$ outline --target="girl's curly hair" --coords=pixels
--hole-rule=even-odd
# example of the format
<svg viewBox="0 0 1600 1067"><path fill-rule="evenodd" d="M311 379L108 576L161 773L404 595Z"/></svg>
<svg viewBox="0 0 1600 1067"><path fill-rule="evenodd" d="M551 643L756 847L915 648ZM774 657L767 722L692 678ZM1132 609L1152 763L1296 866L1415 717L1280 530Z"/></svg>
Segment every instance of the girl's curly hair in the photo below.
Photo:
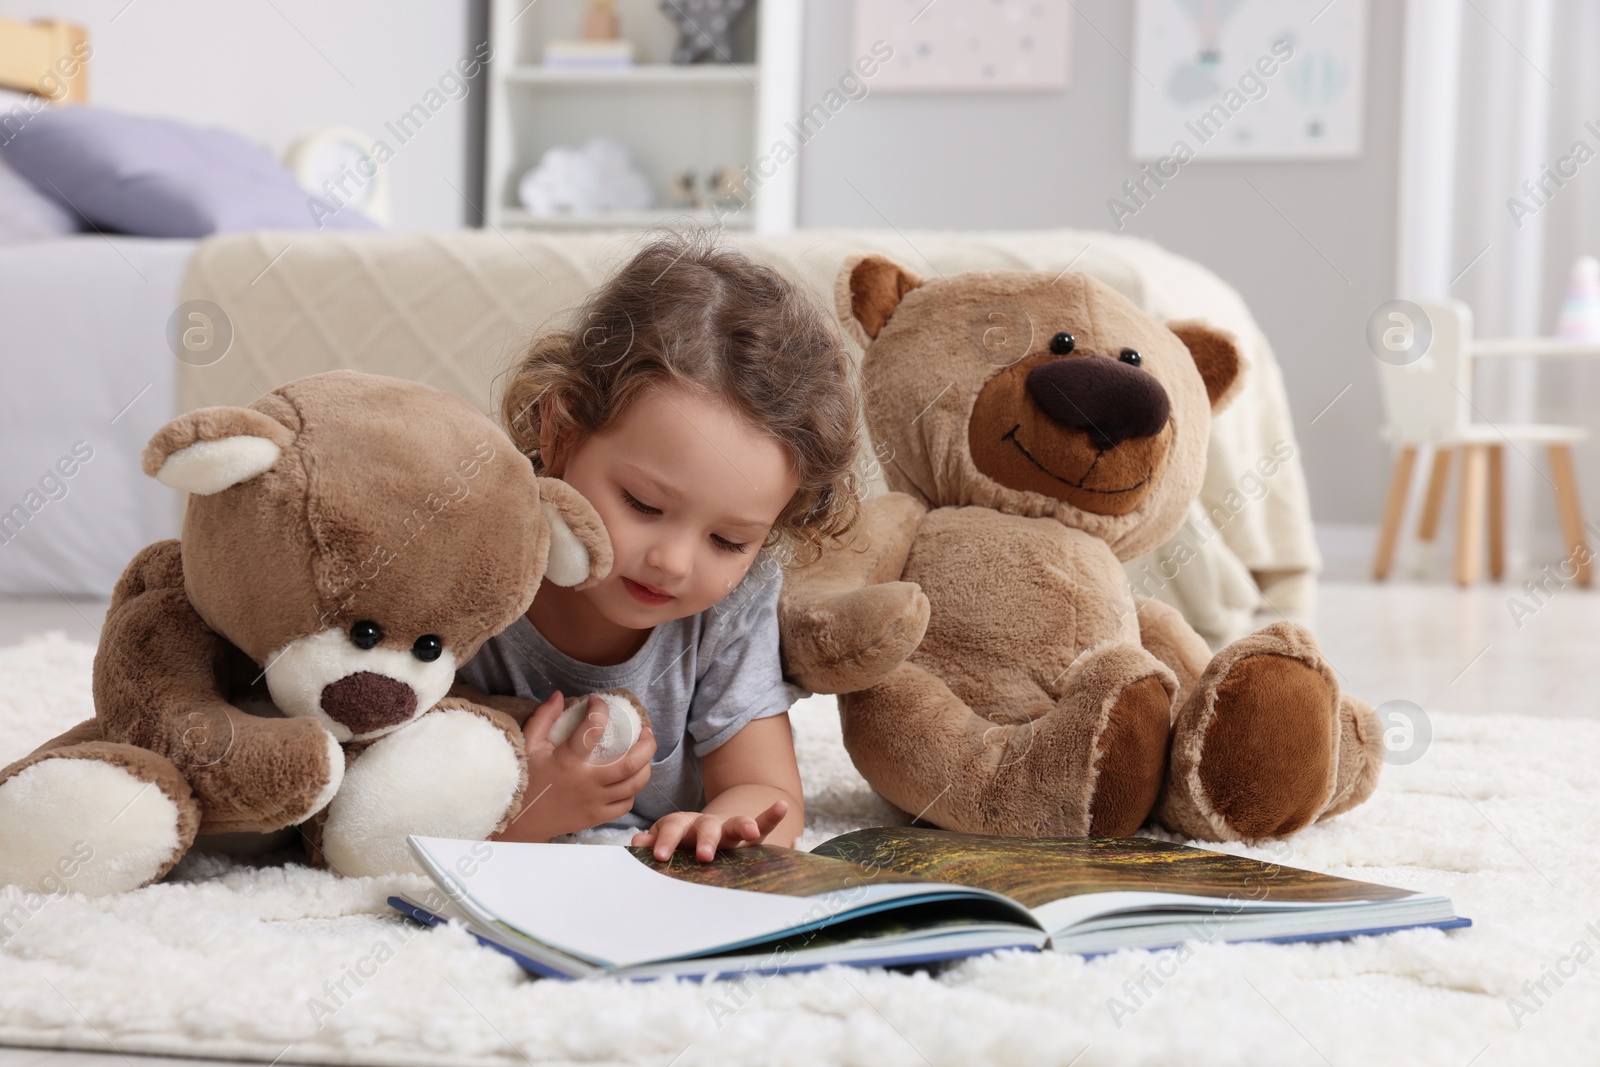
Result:
<svg viewBox="0 0 1600 1067"><path fill-rule="evenodd" d="M784 445L798 473L799 488L776 521L764 547L787 549L801 565L816 558L826 541L849 532L859 513L858 436L860 401L852 363L836 325L801 288L702 230L654 235L628 263L589 296L567 329L540 333L507 374L500 411L513 442L543 471L538 453L544 401L564 425L585 436L604 429L646 389L668 380L721 398Z"/></svg>

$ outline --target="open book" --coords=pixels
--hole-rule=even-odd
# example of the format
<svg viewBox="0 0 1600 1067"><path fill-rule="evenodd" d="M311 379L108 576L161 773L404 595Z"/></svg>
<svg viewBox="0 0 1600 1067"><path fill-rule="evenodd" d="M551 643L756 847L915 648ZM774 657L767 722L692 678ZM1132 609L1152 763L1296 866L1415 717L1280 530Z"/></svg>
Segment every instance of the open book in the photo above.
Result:
<svg viewBox="0 0 1600 1067"><path fill-rule="evenodd" d="M621 846L487 842L412 836L408 845L438 888L421 898L389 897L391 906L426 923L458 918L477 939L510 955L532 973L563 977L770 974L837 963L894 966L946 960L1007 948L1088 954L1199 941L1310 940L1347 937L1421 926L1466 927L1448 899L1149 839L1030 839L982 836L915 827L882 827L849 832L805 852L766 845L722 852L708 865L681 851L663 864L646 849Z"/></svg>

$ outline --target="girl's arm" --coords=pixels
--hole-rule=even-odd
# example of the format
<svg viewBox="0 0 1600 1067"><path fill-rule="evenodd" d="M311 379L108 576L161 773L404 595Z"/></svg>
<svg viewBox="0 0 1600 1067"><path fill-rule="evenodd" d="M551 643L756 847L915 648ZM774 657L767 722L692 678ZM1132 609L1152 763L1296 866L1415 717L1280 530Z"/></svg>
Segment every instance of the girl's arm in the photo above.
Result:
<svg viewBox="0 0 1600 1067"><path fill-rule="evenodd" d="M705 813L730 818L742 816L752 820L778 801L787 801L788 810L765 837L772 843L792 848L804 829L803 795L789 717L786 713L750 721L724 744L706 755L703 761L703 780L708 801Z"/></svg>
<svg viewBox="0 0 1600 1067"><path fill-rule="evenodd" d="M706 755L702 761L703 783L708 800L704 812L678 812L657 821L649 831L635 835L633 845L653 848L656 859L665 861L677 847L692 847L700 861L710 861L718 848L735 848L764 841L793 848L804 827L802 788L787 713L750 721L721 746Z"/></svg>

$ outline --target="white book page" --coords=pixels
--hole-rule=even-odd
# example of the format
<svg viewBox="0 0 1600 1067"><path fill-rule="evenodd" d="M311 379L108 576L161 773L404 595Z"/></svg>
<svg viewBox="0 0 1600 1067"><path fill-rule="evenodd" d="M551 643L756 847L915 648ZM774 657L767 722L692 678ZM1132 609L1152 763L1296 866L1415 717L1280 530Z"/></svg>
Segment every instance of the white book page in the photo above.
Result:
<svg viewBox="0 0 1600 1067"><path fill-rule="evenodd" d="M1051 901L1032 909L1034 916L1047 931L1057 934L1089 919L1110 913L1138 909L1197 908L1197 917L1208 913L1233 914L1266 911L1310 911L1361 906L1363 902L1340 901L1320 902L1263 901L1244 901L1219 897L1165 893L1120 891L1087 894ZM1137 918L1130 917L1127 926L1138 926Z"/></svg>
<svg viewBox="0 0 1600 1067"><path fill-rule="evenodd" d="M875 886L856 899L831 906L824 898L787 896L699 885L657 873L620 846L564 844L492 843L414 836L411 840L484 909L531 937L604 966L621 967L703 953L859 908L868 902L927 893L931 886L900 884Z"/></svg>

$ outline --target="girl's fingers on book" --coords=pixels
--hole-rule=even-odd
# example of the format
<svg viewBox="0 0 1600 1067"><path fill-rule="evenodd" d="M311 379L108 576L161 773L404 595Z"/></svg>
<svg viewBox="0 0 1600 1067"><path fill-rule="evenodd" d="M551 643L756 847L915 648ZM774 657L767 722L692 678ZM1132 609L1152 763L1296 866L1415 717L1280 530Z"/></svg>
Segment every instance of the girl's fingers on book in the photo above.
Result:
<svg viewBox="0 0 1600 1067"><path fill-rule="evenodd" d="M693 825L691 821L683 819L674 819L670 818L661 821L657 825L654 855L657 860L664 861L668 860L687 830L691 829Z"/></svg>
<svg viewBox="0 0 1600 1067"><path fill-rule="evenodd" d="M761 837L763 838L778 826L786 815L789 809L788 801L779 799L771 805L754 820L759 827Z"/></svg>
<svg viewBox="0 0 1600 1067"><path fill-rule="evenodd" d="M736 847L740 845L761 843L780 823L788 811L788 802L779 799L758 815L754 817L743 817L729 822L729 847Z"/></svg>
<svg viewBox="0 0 1600 1067"><path fill-rule="evenodd" d="M696 858L702 862L711 862L723 838L723 822L715 815L701 815L695 820L696 840L695 846Z"/></svg>

